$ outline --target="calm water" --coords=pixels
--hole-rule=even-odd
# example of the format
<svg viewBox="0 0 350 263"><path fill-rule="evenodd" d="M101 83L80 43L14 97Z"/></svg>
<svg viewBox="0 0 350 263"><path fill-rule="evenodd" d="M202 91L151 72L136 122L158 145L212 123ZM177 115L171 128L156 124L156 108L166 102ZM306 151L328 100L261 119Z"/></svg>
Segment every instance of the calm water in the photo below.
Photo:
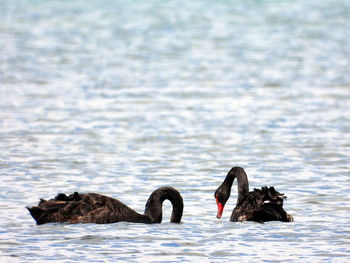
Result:
<svg viewBox="0 0 350 263"><path fill-rule="evenodd" d="M173 261L214 262L251 261L344 262L350 260L350 3L346 0L271 1L40 1L0 0L0 209L0 262L45 262L49 261L76 262L118 261L139 262ZM183 224L169 224L171 205L165 202L163 223L158 225L119 223L104 225L84 225L52 224L37 226L24 207L36 204L40 198L50 198L60 192L98 192L117 198L141 213L149 195L156 187L171 185L180 191L185 201ZM296 218L294 223L231 223L229 218L237 197L235 185L222 219L216 220L216 205L213 194L233 165L243 166L248 173L251 188L271 184L288 196L284 208Z"/></svg>

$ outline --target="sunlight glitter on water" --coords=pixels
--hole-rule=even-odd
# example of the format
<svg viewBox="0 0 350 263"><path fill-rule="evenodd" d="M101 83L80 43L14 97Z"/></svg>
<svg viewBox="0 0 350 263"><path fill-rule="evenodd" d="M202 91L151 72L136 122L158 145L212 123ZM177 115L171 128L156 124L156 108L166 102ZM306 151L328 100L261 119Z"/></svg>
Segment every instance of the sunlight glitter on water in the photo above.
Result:
<svg viewBox="0 0 350 263"><path fill-rule="evenodd" d="M348 20L350 9L348 1L240 1L226 2L174 1L170 2L80 1L37 1L30 4L0 0L0 17L7 18L0 21L0 49L7 51L0 55L0 180L2 216L0 220L0 258L8 262L45 262L53 260L67 262L124 260L130 262L179 261L197 262L268 261L348 261L350 257L349 245L350 189L348 162L350 155L350 71ZM144 211L146 201L153 189L169 184L180 191L186 204L181 225L169 224L171 204L166 202L163 208L163 223L159 225L120 223L105 225L83 225L53 224L37 226L24 207L36 204L40 198L51 198L59 192L97 192L117 198L140 213ZM213 194L233 165L243 166L248 174L251 188L272 185L289 197L284 204L285 209L294 216L295 222L288 224L273 222L262 224L247 222L240 224L228 222L237 197L235 184L221 220L216 219L216 205Z"/></svg>

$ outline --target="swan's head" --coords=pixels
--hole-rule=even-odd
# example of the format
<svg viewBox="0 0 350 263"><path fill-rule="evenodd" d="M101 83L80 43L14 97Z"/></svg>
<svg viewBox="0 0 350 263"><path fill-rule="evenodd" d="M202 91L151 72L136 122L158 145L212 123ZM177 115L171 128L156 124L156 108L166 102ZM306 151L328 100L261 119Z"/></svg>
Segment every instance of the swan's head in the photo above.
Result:
<svg viewBox="0 0 350 263"><path fill-rule="evenodd" d="M215 197L218 208L217 217L219 219L221 218L224 208L224 207L226 203L229 198L230 194L230 188L228 188L223 185L221 185L215 192L214 197Z"/></svg>

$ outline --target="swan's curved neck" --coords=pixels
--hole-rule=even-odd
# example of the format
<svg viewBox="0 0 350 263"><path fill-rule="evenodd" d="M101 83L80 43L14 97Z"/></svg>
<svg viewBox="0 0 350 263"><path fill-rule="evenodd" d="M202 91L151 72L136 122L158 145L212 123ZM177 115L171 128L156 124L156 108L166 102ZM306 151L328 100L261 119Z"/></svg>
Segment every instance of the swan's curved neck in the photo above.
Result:
<svg viewBox="0 0 350 263"><path fill-rule="evenodd" d="M176 223L180 223L183 211L183 200L179 192L175 189L171 187L163 187L154 191L150 196L146 204L144 215L150 218L151 223L161 223L162 219L162 205L165 199L169 200L172 204L173 208L171 217L170 222Z"/></svg>
<svg viewBox="0 0 350 263"><path fill-rule="evenodd" d="M249 192L249 184L247 176L243 168L239 167L233 167L228 174L225 179L223 184L227 184L231 189L232 185L232 184L235 178L237 178L237 182L238 194L237 202L239 202L240 198L244 196L245 194Z"/></svg>

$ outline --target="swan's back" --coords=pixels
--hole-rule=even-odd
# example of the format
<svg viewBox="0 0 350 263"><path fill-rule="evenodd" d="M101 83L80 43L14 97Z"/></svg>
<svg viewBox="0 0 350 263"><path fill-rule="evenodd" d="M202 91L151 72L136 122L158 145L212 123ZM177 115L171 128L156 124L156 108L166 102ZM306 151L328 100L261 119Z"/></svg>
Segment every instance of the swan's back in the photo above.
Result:
<svg viewBox="0 0 350 263"><path fill-rule="evenodd" d="M292 217L286 213L286 212L283 208L283 200L287 197L282 193L280 193L273 188L275 187L269 187L269 188L265 186L260 189L254 189L254 191L249 192L240 197L235 208L234 209L231 216L231 221L255 221L259 222L274 221L282 221L286 222L293 221Z"/></svg>
<svg viewBox="0 0 350 263"><path fill-rule="evenodd" d="M142 216L118 200L110 197L94 193L82 194L76 192L68 196L61 194L57 195L54 199L47 200L41 200L38 205L27 209L31 214L38 224L43 224L53 222L86 223L110 223L124 221L139 222L146 219Z"/></svg>

